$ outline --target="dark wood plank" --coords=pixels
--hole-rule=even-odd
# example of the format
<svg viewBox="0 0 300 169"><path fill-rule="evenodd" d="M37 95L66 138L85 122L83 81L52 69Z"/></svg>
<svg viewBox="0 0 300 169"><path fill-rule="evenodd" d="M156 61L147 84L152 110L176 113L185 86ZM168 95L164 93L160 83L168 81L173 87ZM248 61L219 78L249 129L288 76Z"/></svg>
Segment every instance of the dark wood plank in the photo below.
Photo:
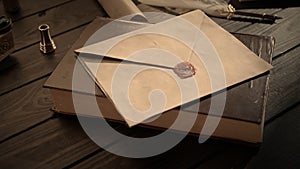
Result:
<svg viewBox="0 0 300 169"><path fill-rule="evenodd" d="M49 75L54 69L61 59L76 40L79 36L82 31L83 31L84 27L80 27L76 29L61 35L53 39L57 45L57 49L54 54L46 56L42 54L39 50L39 45L37 44L25 49L18 52L14 53L7 59L3 62L0 63L0 68L3 65L10 65L7 69L1 70L0 75L0 82L1 80L0 89L0 95L1 95L28 83L46 75Z"/></svg>
<svg viewBox="0 0 300 169"><path fill-rule="evenodd" d="M0 97L0 104L1 110L0 114L1 120L0 129L1 133L0 138L0 142L19 132L27 129L34 125L38 124L40 122L50 118L53 114L53 112L49 111L53 104L47 89L42 89L42 85L43 85L46 79L45 78L38 81Z"/></svg>
<svg viewBox="0 0 300 169"><path fill-rule="evenodd" d="M19 20L21 19L37 13L41 11L47 10L60 5L66 3L73 1L74 0L44 0L40 1L32 0L19 0L19 3L21 8L19 12L15 13L11 13L5 12L4 7L2 1L0 1L0 15L6 15L10 17L13 21Z"/></svg>
<svg viewBox="0 0 300 169"><path fill-rule="evenodd" d="M300 50L300 46L275 60L274 60L273 64L274 68L271 72L269 87L269 96L267 104L266 116L266 120L270 119L294 104L300 101L300 74L299 70L300 66L300 60L299 56Z"/></svg>
<svg viewBox="0 0 300 169"><path fill-rule="evenodd" d="M76 0L69 3L64 4L51 9L47 10L40 14L36 14L32 16L25 18L14 23L13 30L15 45L16 50L18 50L36 43L40 41L40 35L37 29L39 25L43 23L47 23L50 27L52 36L56 36L60 34L75 28L81 25L87 24L97 16L100 15L105 15L101 9L98 5L96 1L92 0Z"/></svg>
<svg viewBox="0 0 300 169"><path fill-rule="evenodd" d="M76 118L65 117L63 118L58 118L52 119L45 123L36 127L1 144L0 145L0 164L1 168L45 168L62 168L67 165L81 158L94 151L99 149L86 135L81 128Z"/></svg>
<svg viewBox="0 0 300 169"><path fill-rule="evenodd" d="M226 147L226 150L219 153L214 156L210 159L207 160L197 166L196 169L244 169L247 164L253 157L257 151L258 148L254 147Z"/></svg>
<svg viewBox="0 0 300 169"><path fill-rule="evenodd" d="M261 24L255 24L240 30L240 31L237 32L244 33L261 35L274 36L276 40L274 55L275 57L279 55L284 53L294 47L300 44L300 32L299 28L300 18L300 7L296 7L294 8L288 8L276 13L279 16L283 17L283 19L278 20L276 24L271 25Z"/></svg>
<svg viewBox="0 0 300 169"><path fill-rule="evenodd" d="M256 148L233 144L214 140L210 140L203 144L199 144L197 137L189 136L180 143L172 149L160 155L152 157L147 158L137 159L122 157L115 155L105 151L102 151L78 164L72 167L75 168L126 168L162 168L166 169L181 168L193 168L197 166L207 160L210 159L223 152L231 151L237 153L243 150L250 158L256 150ZM143 129L130 129L133 134L130 135L133 136L137 133L140 137L144 133L150 134L148 133L152 131L148 129ZM233 162L237 164L241 162L236 160ZM116 144L110 146L116 146Z"/></svg>
<svg viewBox="0 0 300 169"><path fill-rule="evenodd" d="M298 169L300 165L300 146L299 142L300 138L299 132L300 134L300 104L286 113L282 116L266 126L265 130L264 141L259 152L248 165L246 169L269 168L284 169L288 168L289 169Z"/></svg>
<svg viewBox="0 0 300 169"><path fill-rule="evenodd" d="M191 167L200 161L204 160L207 158L216 154L223 149L217 144L205 145L202 146L198 144L196 138L186 139L175 148L171 150L166 153L154 157L138 159L122 157L115 155L105 151L103 151L75 166L72 168L84 168L88 169L99 168L108 168L112 169L125 168L133 168L137 169L141 168L165 168L163 169L171 168L169 169L178 168L187 168Z"/></svg>

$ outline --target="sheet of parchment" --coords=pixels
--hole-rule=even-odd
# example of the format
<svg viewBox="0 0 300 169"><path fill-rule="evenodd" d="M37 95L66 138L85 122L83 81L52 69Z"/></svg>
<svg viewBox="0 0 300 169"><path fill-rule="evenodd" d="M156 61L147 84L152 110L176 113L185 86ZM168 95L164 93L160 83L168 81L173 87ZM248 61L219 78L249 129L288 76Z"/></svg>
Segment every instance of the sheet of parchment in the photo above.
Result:
<svg viewBox="0 0 300 169"><path fill-rule="evenodd" d="M258 75L271 69L273 67L258 57L233 36L224 30L205 15L205 14L198 10L136 31L125 34L76 50L81 53L78 57L85 67L97 81L97 83L112 101L129 126L135 125L163 112L200 98ZM172 68L176 65L185 61L191 63L196 69L196 73L193 77L185 79L181 79L173 72ZM97 55L93 57L86 57L81 55L85 53ZM101 56L105 56L103 60Z"/></svg>
<svg viewBox="0 0 300 169"><path fill-rule="evenodd" d="M127 20L143 22L147 22L147 19L132 1L133 0L98 0L98 1L110 17L116 19L122 18L123 20Z"/></svg>

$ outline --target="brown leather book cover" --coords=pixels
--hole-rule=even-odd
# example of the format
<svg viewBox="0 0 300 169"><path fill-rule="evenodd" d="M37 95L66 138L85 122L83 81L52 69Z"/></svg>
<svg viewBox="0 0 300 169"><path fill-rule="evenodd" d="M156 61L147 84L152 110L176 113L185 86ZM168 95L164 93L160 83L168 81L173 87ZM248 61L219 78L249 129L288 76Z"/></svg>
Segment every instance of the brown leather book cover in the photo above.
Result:
<svg viewBox="0 0 300 169"><path fill-rule="evenodd" d="M231 134L224 134L223 129L229 130L240 124L250 124L249 130L256 130L253 134L249 133L241 139L244 141L259 142L262 140L262 132L264 117L266 98L267 100L268 78L268 73L264 74L234 86L227 89L227 98L224 112L222 116L222 121L229 121L231 127L219 125L220 131L215 134L218 137L227 137L235 139L238 132ZM92 34L104 25L110 22L112 20L105 18L96 18L83 32L82 34L59 64L47 81L44 86L51 89L55 104L57 108L63 108L63 111L58 109L57 111L61 113L75 114L72 102L72 81L73 71L76 60L75 55L73 51L83 46L83 45ZM274 39L271 37L239 34L233 33L236 37L257 55L269 63L271 62L274 44ZM140 23L134 23L118 21L118 30L107 34L101 38L103 40L128 32L147 26L147 25ZM112 117L109 119L117 120L122 118L117 114L109 114L110 111L115 111L115 110L103 93L98 87L95 91L97 96L97 100L101 100L99 107L102 105L104 112L103 114ZM211 96L208 96L201 99L199 115L205 117L210 107ZM90 83L94 83L94 82L82 66L80 73L84 79L82 79ZM86 91L77 91L74 93L94 97ZM148 124L153 127L164 128L159 126L159 118L156 123ZM69 102L63 100L67 98L69 98ZM87 111L87 116L92 115L88 113L88 108ZM214 97L218 97L217 93ZM172 122L172 119L168 120Z"/></svg>

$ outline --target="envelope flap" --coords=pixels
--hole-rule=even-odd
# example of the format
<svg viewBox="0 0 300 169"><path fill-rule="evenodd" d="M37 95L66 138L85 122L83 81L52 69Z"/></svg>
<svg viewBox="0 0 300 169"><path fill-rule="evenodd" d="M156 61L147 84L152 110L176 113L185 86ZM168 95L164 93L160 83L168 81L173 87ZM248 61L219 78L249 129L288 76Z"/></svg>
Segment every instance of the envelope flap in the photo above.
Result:
<svg viewBox="0 0 300 169"><path fill-rule="evenodd" d="M109 58L134 62L159 66L166 66L172 68L180 62L173 63L172 59L168 59L168 55L158 56L164 53L161 52L157 52L153 49L157 49L160 51L165 51L172 54L177 56L183 61L188 59L193 51L192 47L197 39L197 33L201 28L202 23L204 18L204 15L200 17L198 14L198 19L196 23L188 25L187 20L176 17L157 24L150 25L142 29L137 30L91 45L83 47L79 49L75 50L76 53L89 54L101 56ZM137 57L129 57L139 51L145 51L150 49L153 53L153 57L149 56L145 56L141 54ZM201 11L197 11L196 14ZM156 59L159 57L159 60Z"/></svg>

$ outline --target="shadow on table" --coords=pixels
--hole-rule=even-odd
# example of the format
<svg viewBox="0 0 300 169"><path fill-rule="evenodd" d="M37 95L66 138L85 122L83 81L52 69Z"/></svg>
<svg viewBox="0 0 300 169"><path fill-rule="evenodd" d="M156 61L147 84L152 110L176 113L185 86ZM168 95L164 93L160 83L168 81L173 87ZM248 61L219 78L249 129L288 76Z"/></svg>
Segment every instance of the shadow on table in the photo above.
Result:
<svg viewBox="0 0 300 169"><path fill-rule="evenodd" d="M13 57L8 56L8 57L1 61L0 64L0 74L5 73L7 70L8 69L12 67L13 67L13 66L18 64L18 61Z"/></svg>
<svg viewBox="0 0 300 169"><path fill-rule="evenodd" d="M132 159L128 159L128 164L132 161L139 163L147 162L147 167L152 168L186 168L209 169L213 168L232 169L244 168L253 157L257 153L259 149L259 145L251 145L233 142L231 142L224 140L210 139L202 144L198 144L198 136L188 136L172 149L162 154L157 156L144 159L136 160ZM146 135L152 135L148 133L160 133L154 130L137 127L133 129L132 128L130 133L136 133L133 135L139 135L140 138L143 132L148 134ZM136 130L134 132L132 130Z"/></svg>
<svg viewBox="0 0 300 169"><path fill-rule="evenodd" d="M239 143L235 143L222 140L211 139L202 144L198 144L198 137L194 136L187 136L178 144L167 152L153 157L137 159L118 156L105 151L98 154L94 157L86 161L87 164L92 162L101 164L101 167L106 168L114 168L122 166L122 168L147 168L151 169L158 168L197 168L201 169L220 168L224 169L240 168L244 168L253 157L259 150L259 145L251 145ZM136 126L129 129L125 124L117 125L113 122L108 123L113 127L118 126L115 130L125 135L136 138L145 138L154 136L159 134L163 131L154 130ZM127 146L122 140L109 145L110 148L115 150L122 151L120 147ZM89 125L97 124L97 120L89 119ZM99 135L98 130L93 137L94 138L98 137L103 139L103 136ZM114 160L103 163L103 157Z"/></svg>

